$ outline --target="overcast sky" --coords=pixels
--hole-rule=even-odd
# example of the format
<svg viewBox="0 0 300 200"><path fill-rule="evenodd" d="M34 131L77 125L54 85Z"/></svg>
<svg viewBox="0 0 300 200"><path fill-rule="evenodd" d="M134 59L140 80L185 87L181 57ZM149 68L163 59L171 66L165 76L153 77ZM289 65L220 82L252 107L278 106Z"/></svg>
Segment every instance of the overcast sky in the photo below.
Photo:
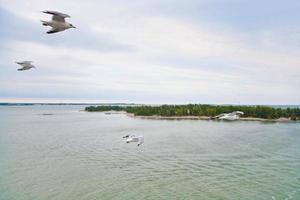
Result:
<svg viewBox="0 0 300 200"><path fill-rule="evenodd" d="M277 1L273 0L132 0L112 0L108 1L92 0L79 1L71 0L0 0L0 102L121 102L144 103L202 103L225 104L300 104L300 0ZM78 28L50 35L45 34L48 28L41 25L40 20L48 20L51 16L42 13L41 10L54 10L72 15L67 20ZM37 69L21 72L17 71L18 66L14 61L32 60Z"/></svg>

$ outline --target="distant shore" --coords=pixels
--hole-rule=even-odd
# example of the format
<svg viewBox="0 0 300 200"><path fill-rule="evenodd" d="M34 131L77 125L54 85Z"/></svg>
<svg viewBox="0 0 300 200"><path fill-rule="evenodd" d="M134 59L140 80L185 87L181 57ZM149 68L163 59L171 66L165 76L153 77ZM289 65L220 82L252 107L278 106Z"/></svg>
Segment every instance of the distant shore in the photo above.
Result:
<svg viewBox="0 0 300 200"><path fill-rule="evenodd" d="M221 121L227 121L229 120L215 119L213 117L205 116L166 116L152 115L150 116L136 115L132 113L129 113L125 111L115 111L111 110L113 111L98 111L107 115L122 114L132 118L154 120L202 120ZM250 121L269 122L300 122L299 120L293 120L289 118L284 118L284 117L276 119L268 119L252 117L242 117L234 121ZM89 112L91 111L86 111Z"/></svg>
<svg viewBox="0 0 300 200"><path fill-rule="evenodd" d="M221 115L225 113L230 113L238 111L244 115L235 120L246 121L276 122L283 122L300 121L300 108L288 108L284 109L280 108L275 108L264 106L229 106L217 105L195 104L189 104L187 105L172 105L150 106L145 105L139 106L90 106L85 108L86 111L93 112L104 112L107 114L111 114L122 111L126 113L128 117L133 117L142 119L173 120L210 120L219 121L217 116Z"/></svg>

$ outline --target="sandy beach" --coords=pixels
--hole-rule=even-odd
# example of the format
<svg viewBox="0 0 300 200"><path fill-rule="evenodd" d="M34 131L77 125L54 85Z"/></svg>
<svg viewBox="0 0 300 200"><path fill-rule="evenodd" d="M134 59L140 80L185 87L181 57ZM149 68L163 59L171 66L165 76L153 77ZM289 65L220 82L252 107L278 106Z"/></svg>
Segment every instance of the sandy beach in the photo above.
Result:
<svg viewBox="0 0 300 200"><path fill-rule="evenodd" d="M222 121L224 120L212 119L212 117L206 116L160 116L156 115L150 116L138 116L131 113L126 113L126 116L136 118L143 119L162 120L209 120L218 121ZM258 118L250 117L243 117L245 118L241 118L238 120L236 121L252 121L271 122L297 122L297 121L289 119L290 118L269 119ZM119 114L124 114L124 112L120 112Z"/></svg>

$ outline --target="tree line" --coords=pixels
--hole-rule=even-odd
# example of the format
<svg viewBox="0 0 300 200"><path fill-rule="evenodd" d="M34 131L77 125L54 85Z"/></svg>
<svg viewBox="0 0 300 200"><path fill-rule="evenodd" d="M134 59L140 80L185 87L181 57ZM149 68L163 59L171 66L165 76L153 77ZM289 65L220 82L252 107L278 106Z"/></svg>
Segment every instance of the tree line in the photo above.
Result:
<svg viewBox="0 0 300 200"><path fill-rule="evenodd" d="M300 120L300 108L276 108L269 106L249 106L227 105L218 105L196 104L189 104L187 105L172 105L150 106L146 105L138 106L90 106L85 108L86 111L94 112L101 111L125 111L132 114L139 116L151 116L155 115L164 116L208 116L212 117L218 115L222 113L229 113L235 111L240 111L244 112L243 117L251 117L269 119L277 119L282 117L289 118L293 120Z"/></svg>

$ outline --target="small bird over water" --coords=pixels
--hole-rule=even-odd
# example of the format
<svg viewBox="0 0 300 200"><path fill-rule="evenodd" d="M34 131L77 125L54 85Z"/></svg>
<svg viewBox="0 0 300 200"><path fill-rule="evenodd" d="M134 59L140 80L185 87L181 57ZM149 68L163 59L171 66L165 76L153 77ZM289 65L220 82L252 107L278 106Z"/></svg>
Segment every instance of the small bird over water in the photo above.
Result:
<svg viewBox="0 0 300 200"><path fill-rule="evenodd" d="M21 62L15 62L18 64L22 66L22 68L18 69L18 71L22 71L31 69L32 68L37 68L35 66L31 64L33 62L31 61L23 61Z"/></svg>
<svg viewBox="0 0 300 200"><path fill-rule="evenodd" d="M125 135L125 136L122 137L125 138L126 138L126 143L134 142L138 142L137 146L139 146L144 143L144 137L142 136L129 135Z"/></svg>
<svg viewBox="0 0 300 200"><path fill-rule="evenodd" d="M53 16L51 21L45 21L41 20L41 21L44 26L49 26L53 28L46 32L49 34L50 34L63 31L70 28L76 28L76 27L69 23L65 21L65 18L70 18L70 16L66 14L55 11L43 11L43 13L54 15Z"/></svg>

